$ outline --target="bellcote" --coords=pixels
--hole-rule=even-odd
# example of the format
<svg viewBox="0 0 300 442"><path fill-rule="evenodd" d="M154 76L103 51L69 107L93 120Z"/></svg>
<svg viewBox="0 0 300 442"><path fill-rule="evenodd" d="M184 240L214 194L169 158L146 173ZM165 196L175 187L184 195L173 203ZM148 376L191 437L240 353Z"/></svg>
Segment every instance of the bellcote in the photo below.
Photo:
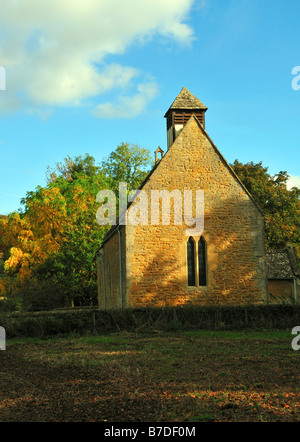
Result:
<svg viewBox="0 0 300 442"><path fill-rule="evenodd" d="M174 101L168 111L166 112L165 117L167 121L167 133L168 149L169 149L184 126L193 114L194 114L205 129L205 112L207 111L207 107L197 98L192 94L184 87L183 87L180 93Z"/></svg>

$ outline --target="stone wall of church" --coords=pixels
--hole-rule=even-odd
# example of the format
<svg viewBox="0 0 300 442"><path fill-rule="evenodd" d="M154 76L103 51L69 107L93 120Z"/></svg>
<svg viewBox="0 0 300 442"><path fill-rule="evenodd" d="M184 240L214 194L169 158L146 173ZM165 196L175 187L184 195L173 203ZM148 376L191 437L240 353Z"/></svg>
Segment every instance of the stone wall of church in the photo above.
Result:
<svg viewBox="0 0 300 442"><path fill-rule="evenodd" d="M161 161L143 188L151 201L151 190L194 190L204 190L204 230L203 234L207 247L207 286L188 287L187 278L187 242L190 237L186 235L187 225L175 225L171 215L171 225L151 225L150 209L148 215L148 225L126 225L126 294L128 307L180 305L192 304L203 305L221 305L258 304L267 301L267 284L265 262L264 218L254 202L233 174L223 157L218 152L203 131L196 120L192 117ZM197 235L193 237L196 244L201 236Z"/></svg>

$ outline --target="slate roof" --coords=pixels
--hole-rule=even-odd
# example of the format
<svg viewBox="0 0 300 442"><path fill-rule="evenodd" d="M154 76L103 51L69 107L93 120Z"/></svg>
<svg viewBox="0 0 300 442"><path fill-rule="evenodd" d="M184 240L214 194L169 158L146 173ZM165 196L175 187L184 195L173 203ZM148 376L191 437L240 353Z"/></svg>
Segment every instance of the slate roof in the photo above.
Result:
<svg viewBox="0 0 300 442"><path fill-rule="evenodd" d="M267 275L269 279L291 279L295 278L300 277L300 271L298 262L295 254L292 247L289 246L284 249L276 250L269 250L266 255Z"/></svg>
<svg viewBox="0 0 300 442"><path fill-rule="evenodd" d="M172 109L190 109L188 110L197 109L202 109L206 111L208 109L199 99L189 92L187 88L183 87L180 93L176 98L170 107L168 111Z"/></svg>

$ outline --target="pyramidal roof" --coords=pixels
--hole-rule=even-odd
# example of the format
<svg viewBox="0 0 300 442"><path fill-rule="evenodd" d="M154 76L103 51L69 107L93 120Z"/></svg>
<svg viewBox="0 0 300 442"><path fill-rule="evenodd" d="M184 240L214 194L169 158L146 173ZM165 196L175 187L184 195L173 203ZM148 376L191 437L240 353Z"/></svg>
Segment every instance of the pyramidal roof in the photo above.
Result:
<svg viewBox="0 0 300 442"><path fill-rule="evenodd" d="M187 88L183 87L180 93L174 101L171 106L170 109L200 109L207 110L207 108L199 99L189 92Z"/></svg>

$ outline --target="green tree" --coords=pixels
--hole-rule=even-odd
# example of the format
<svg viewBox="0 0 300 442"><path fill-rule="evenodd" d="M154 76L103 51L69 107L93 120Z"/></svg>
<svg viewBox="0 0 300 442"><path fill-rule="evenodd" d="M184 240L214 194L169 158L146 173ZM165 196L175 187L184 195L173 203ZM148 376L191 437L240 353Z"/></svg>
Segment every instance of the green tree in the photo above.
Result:
<svg viewBox="0 0 300 442"><path fill-rule="evenodd" d="M111 153L108 158L102 161L101 166L102 170L108 179L109 180L110 188L116 192L118 190L120 182L126 182L129 190L134 190L138 189L140 185L146 177L150 170L153 162L151 160L151 154L149 150L140 147L136 145L131 145L128 143L121 143L116 150Z"/></svg>
<svg viewBox="0 0 300 442"><path fill-rule="evenodd" d="M251 162L243 164L237 160L231 165L238 176L260 207L264 215L266 224L266 244L268 248L280 248L284 247L288 244L293 245L299 257L300 255L300 189L295 187L290 190L287 189L287 182L289 177L286 171L281 171L277 174L273 176L269 175L267 167L263 167L262 162L255 164Z"/></svg>
<svg viewBox="0 0 300 442"><path fill-rule="evenodd" d="M76 156L73 160L69 155L61 162L57 162L54 168L51 168L48 166L46 174L47 182L50 183L57 181L59 177L64 179L69 182L73 182L75 180L84 176L90 177L94 177L101 174L100 167L95 164L95 158L90 155L87 152L84 157L82 156Z"/></svg>

